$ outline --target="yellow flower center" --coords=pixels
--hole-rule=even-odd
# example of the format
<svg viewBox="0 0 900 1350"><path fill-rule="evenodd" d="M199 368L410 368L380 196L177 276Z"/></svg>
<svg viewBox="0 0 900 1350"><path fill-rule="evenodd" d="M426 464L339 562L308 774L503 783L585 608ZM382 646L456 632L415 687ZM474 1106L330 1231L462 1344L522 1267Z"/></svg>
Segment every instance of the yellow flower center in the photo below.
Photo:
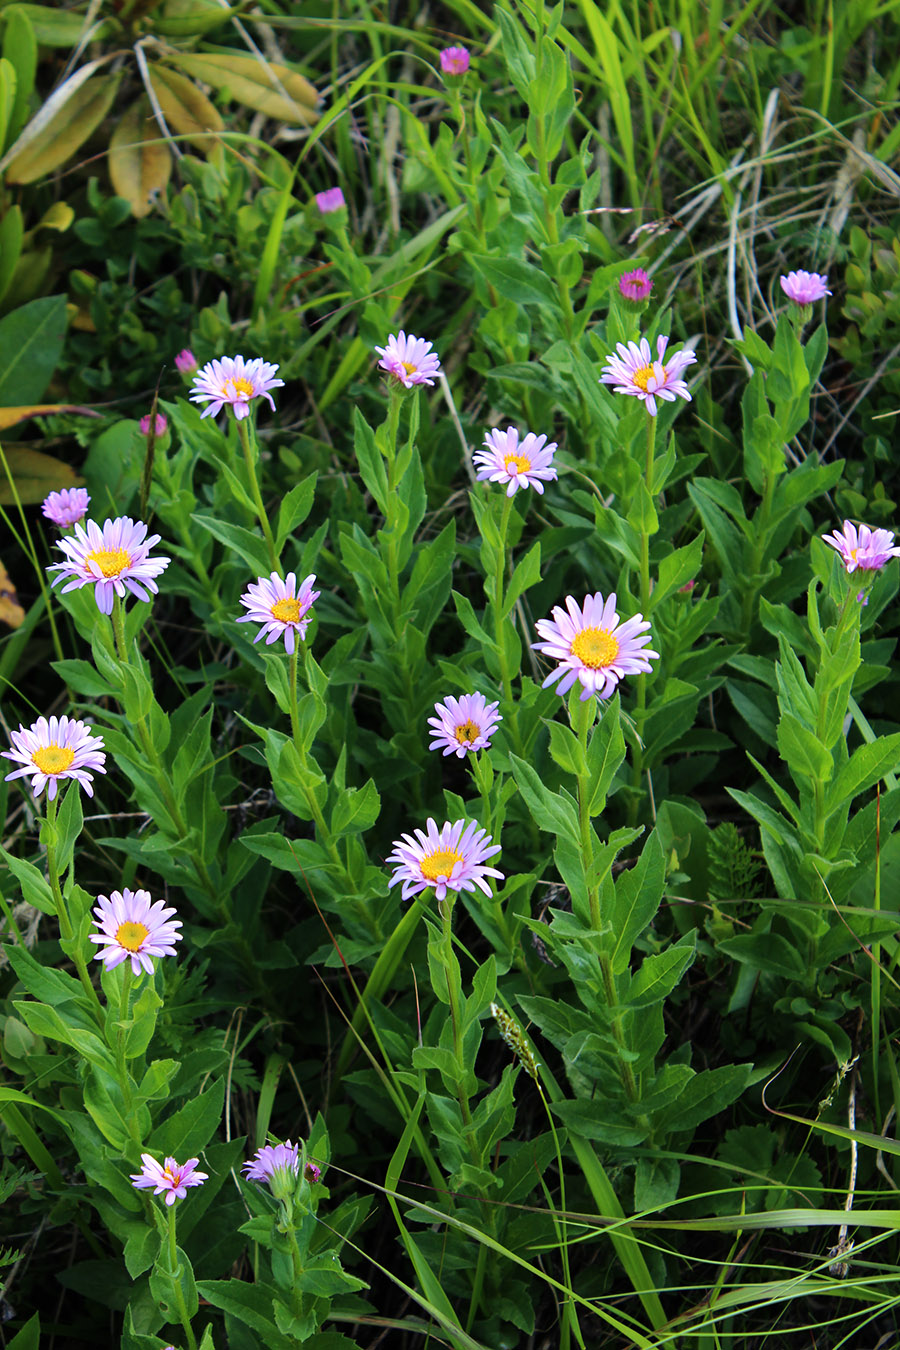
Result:
<svg viewBox="0 0 900 1350"><path fill-rule="evenodd" d="M254 388L251 382L243 377L226 379L223 388L223 393L226 398L244 398L249 399L254 397ZM233 392L229 394L229 387Z"/></svg>
<svg viewBox="0 0 900 1350"><path fill-rule="evenodd" d="M583 665L592 669L604 668L614 663L620 649L619 642L613 633L608 630L595 627L587 627L577 634L571 645L571 652Z"/></svg>
<svg viewBox="0 0 900 1350"><path fill-rule="evenodd" d="M116 941L129 952L135 952L139 951L143 943L149 935L149 930L143 923L136 921L126 921L118 926L116 933Z"/></svg>
<svg viewBox="0 0 900 1350"><path fill-rule="evenodd" d="M270 611L275 620L285 623L294 623L299 621L300 615L300 603L298 599L286 597L277 601Z"/></svg>
<svg viewBox="0 0 900 1350"><path fill-rule="evenodd" d="M455 864L463 861L463 855L452 849L445 849L432 853L422 860L420 864L422 874L428 881L436 881L441 877L449 877Z"/></svg>
<svg viewBox="0 0 900 1350"><path fill-rule="evenodd" d="M48 746L39 748L32 753L32 761L39 771L47 775L62 773L70 767L75 757L75 752L71 748L53 744Z"/></svg>
<svg viewBox="0 0 900 1350"><path fill-rule="evenodd" d="M854 548L849 550L849 554L852 561L857 562L857 550L858 549Z"/></svg>
<svg viewBox="0 0 900 1350"><path fill-rule="evenodd" d="M642 391L646 392L649 380L654 377L654 370L652 365L648 365L638 369L633 373L632 380Z"/></svg>
<svg viewBox="0 0 900 1350"><path fill-rule="evenodd" d="M105 579L117 577L132 563L129 552L124 549L100 549L87 554L85 561L96 563Z"/></svg>
<svg viewBox="0 0 900 1350"><path fill-rule="evenodd" d="M480 734L480 727L470 720L458 725L455 730L455 737L460 744L471 744Z"/></svg>
<svg viewBox="0 0 900 1350"><path fill-rule="evenodd" d="M418 368L414 363L406 362L400 362L403 369L408 375L412 375L417 372Z"/></svg>
<svg viewBox="0 0 900 1350"><path fill-rule="evenodd" d="M504 466L509 472L511 464L514 468L514 472L523 473L531 469L531 460L523 455L510 454L504 457Z"/></svg>

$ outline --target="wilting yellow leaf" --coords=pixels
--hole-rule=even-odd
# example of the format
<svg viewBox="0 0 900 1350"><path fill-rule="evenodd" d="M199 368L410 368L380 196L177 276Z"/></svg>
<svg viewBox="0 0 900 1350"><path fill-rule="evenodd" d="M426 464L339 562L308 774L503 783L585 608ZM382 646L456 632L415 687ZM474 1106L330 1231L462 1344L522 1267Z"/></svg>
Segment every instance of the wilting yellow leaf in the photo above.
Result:
<svg viewBox="0 0 900 1350"><path fill-rule="evenodd" d="M59 201L52 204L37 223L35 229L50 229L60 232L66 232L75 218L75 213L73 209L67 202Z"/></svg>
<svg viewBox="0 0 900 1350"><path fill-rule="evenodd" d="M11 446L4 448L4 454L20 501L27 504L40 503L49 492L77 486L83 483L84 479L78 476L71 466L41 452L24 447ZM15 499L5 471L0 468L0 503L7 506L14 504ZM30 415L43 410L37 407L29 410L0 409L0 413L6 414L17 411ZM45 405L44 411L56 410L67 405Z"/></svg>
<svg viewBox="0 0 900 1350"><path fill-rule="evenodd" d="M79 405L55 404L41 405L15 406L0 407L0 432L10 427L35 416L61 412L79 412L89 416L99 416L93 409ZM15 446L6 450L8 460L11 454L19 453Z"/></svg>
<svg viewBox="0 0 900 1350"><path fill-rule="evenodd" d="M2 561L0 561L0 622L6 623L10 628L18 628L25 619L25 611L18 602L16 590Z"/></svg>
<svg viewBox="0 0 900 1350"><path fill-rule="evenodd" d="M190 75L215 88L225 91L234 99L276 120L309 126L318 119L317 107L319 96L314 88L304 77L282 65L257 61L254 57L227 54L179 54L171 59Z"/></svg>
<svg viewBox="0 0 900 1350"><path fill-rule="evenodd" d="M23 150L12 159L6 170L6 181L13 183L30 183L50 174L75 154L105 117L115 98L121 76L105 74L90 78L79 87L36 136L32 137Z"/></svg>
<svg viewBox="0 0 900 1350"><path fill-rule="evenodd" d="M159 137L157 123L150 113L148 99L142 97L123 114L110 140L108 159L110 178L115 192L129 202L133 217L140 218L146 216L153 207L156 196L164 190L172 171L172 158L168 145Z"/></svg>
<svg viewBox="0 0 900 1350"><path fill-rule="evenodd" d="M193 145L206 152L216 144L215 135L224 128L224 121L216 108L204 94L188 79L178 71L155 64L149 67L148 73L152 87L166 122L172 132L187 137Z"/></svg>

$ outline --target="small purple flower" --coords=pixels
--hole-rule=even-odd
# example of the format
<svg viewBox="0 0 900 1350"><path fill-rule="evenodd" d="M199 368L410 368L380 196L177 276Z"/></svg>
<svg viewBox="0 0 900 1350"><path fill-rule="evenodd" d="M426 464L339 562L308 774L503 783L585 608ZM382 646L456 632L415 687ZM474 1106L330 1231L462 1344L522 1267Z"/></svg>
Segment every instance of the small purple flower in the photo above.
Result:
<svg viewBox="0 0 900 1350"><path fill-rule="evenodd" d="M646 271L641 268L637 268L619 278L619 292L627 300L634 303L642 303L648 299L652 290L652 283Z"/></svg>
<svg viewBox="0 0 900 1350"><path fill-rule="evenodd" d="M393 851L385 861L395 866L388 889L402 881L401 895L404 900L434 886L437 900L443 901L448 891L473 891L476 885L487 895L491 896L491 889L485 878L489 876L503 880L503 873L484 864L500 851L500 846L493 844L486 831L473 822L466 824L463 818L453 823L446 822L439 830L434 819L428 818L426 832L416 828L413 836L404 834L400 840L394 841Z"/></svg>
<svg viewBox="0 0 900 1350"><path fill-rule="evenodd" d="M519 431L510 425L505 432L497 429L488 432L483 443L485 448L475 452L472 463L478 468L476 479L507 484L507 496L513 496L518 489L533 487L537 493L544 494L543 482L557 480L558 472L551 464L558 444L547 444L547 437L529 432L519 441Z"/></svg>
<svg viewBox="0 0 900 1350"><path fill-rule="evenodd" d="M92 773L106 773L103 738L92 736L90 727L84 722L64 716L40 719L28 729L23 726L10 734L12 749L0 754L21 766L5 776L7 781L30 775L32 791L37 798L46 784L48 800L55 800L60 782L69 779L76 780L88 795L93 796Z"/></svg>
<svg viewBox="0 0 900 1350"><path fill-rule="evenodd" d="M81 521L87 512L90 496L84 487L51 492L43 501L42 512L57 528L67 528Z"/></svg>
<svg viewBox="0 0 900 1350"><path fill-rule="evenodd" d="M155 420L155 428L154 433L156 437L162 436L165 432L167 428L167 419L163 414L157 413ZM141 418L139 422L139 430L142 435L148 436L150 432L151 418L149 413Z"/></svg>
<svg viewBox="0 0 900 1350"><path fill-rule="evenodd" d="M475 693L458 699L449 695L444 703L435 703L435 711L438 715L427 720L435 739L429 743L429 750L440 748L444 756L455 754L460 758L464 758L468 751L478 751L489 747L491 738L502 718L497 711L500 702L487 703L483 694Z"/></svg>
<svg viewBox="0 0 900 1350"><path fill-rule="evenodd" d="M104 949L97 951L94 959L102 960L106 970L111 970L130 958L133 975L138 976L143 970L152 975L154 968L151 958L175 955L174 943L180 941L182 922L172 918L177 910L165 906L163 900L152 903L148 890L114 890L109 897L101 895L93 912L98 932L89 934L88 940L103 945Z"/></svg>
<svg viewBox="0 0 900 1350"><path fill-rule="evenodd" d="M337 186L316 194L315 199L321 215L327 215L346 207L346 203L342 189Z"/></svg>
<svg viewBox="0 0 900 1350"><path fill-rule="evenodd" d="M795 304L802 306L809 305L833 293L827 289L827 276L799 270L778 278L783 291Z"/></svg>
<svg viewBox="0 0 900 1350"><path fill-rule="evenodd" d="M60 572L52 584L67 578L63 593L92 584L95 588L95 600L102 613L111 614L115 595L124 599L128 591L142 601L150 601L148 592L157 593L158 587L155 580L166 568L171 560L167 557L149 557L150 550L160 539L159 535L147 536L147 526L125 517L106 521L101 529L94 521L75 525L74 535L59 541L57 545L66 555L66 561L52 565L46 570Z"/></svg>
<svg viewBox="0 0 900 1350"><path fill-rule="evenodd" d="M259 577L240 598L248 613L239 617L235 622L255 622L263 625L254 639L254 643L266 635L266 645L270 645L283 636L287 653L292 656L295 646L295 633L303 641L311 618L309 611L321 592L313 589L316 578L315 573L306 577L297 591L296 575L291 571L283 581L276 572L272 572L269 578Z"/></svg>
<svg viewBox="0 0 900 1350"><path fill-rule="evenodd" d="M871 572L880 570L894 557L900 556L900 547L894 546L894 532L881 528L872 529L863 523L858 528L850 521L845 519L842 531L836 531L832 534L823 536L824 542L835 548L841 557L848 575L858 570Z"/></svg>
<svg viewBox="0 0 900 1350"><path fill-rule="evenodd" d="M143 1166L140 1173L129 1175L135 1189L153 1189L156 1196L165 1192L165 1202L167 1206L173 1205L177 1199L184 1199L188 1188L202 1185L209 1175L197 1170L198 1157L192 1158L180 1165L173 1157L167 1157L161 1165L150 1154L141 1154Z"/></svg>
<svg viewBox="0 0 900 1350"><path fill-rule="evenodd" d="M384 348L376 346L374 350L382 356L378 367L386 371L408 389L418 384L434 385L434 378L442 373L438 356L431 350L433 344L413 335L406 335L402 329L398 335L390 335Z"/></svg>
<svg viewBox="0 0 900 1350"><path fill-rule="evenodd" d="M196 358L190 349L184 349L175 356L175 366L180 373L192 375L198 368L198 363Z"/></svg>
<svg viewBox="0 0 900 1350"><path fill-rule="evenodd" d="M241 1169L247 1179L268 1184L276 1198L285 1198L293 1192L295 1181L299 1171L299 1145L293 1143L288 1139L282 1144L264 1146L258 1149L253 1158L243 1164Z"/></svg>
<svg viewBox="0 0 900 1350"><path fill-rule="evenodd" d="M456 45L442 50L440 54L441 69L444 74L454 76L464 76L470 68L470 52L464 46Z"/></svg>
<svg viewBox="0 0 900 1350"><path fill-rule="evenodd" d="M194 378L189 400L199 403L209 402L210 406L204 409L200 417L216 416L224 406L231 406L238 421L250 415L250 402L259 397L265 397L274 411L275 405L269 390L284 386L284 381L276 376L279 366L257 358L247 360L239 355L213 360L202 368Z"/></svg>
<svg viewBox="0 0 900 1350"><path fill-rule="evenodd" d="M315 1163L308 1161L305 1166L304 1171L305 1178L310 1185L316 1184L320 1181L321 1175L321 1168Z"/></svg>
<svg viewBox="0 0 900 1350"><path fill-rule="evenodd" d="M599 380L614 386L614 392L634 396L642 400L650 416L657 416L657 399L673 402L679 397L691 402L691 396L683 377L688 366L696 362L695 352L686 349L671 356L665 365L664 358L669 338L661 335L657 340L657 360L653 361L649 342L643 337L639 343L617 344L617 355L609 357Z"/></svg>

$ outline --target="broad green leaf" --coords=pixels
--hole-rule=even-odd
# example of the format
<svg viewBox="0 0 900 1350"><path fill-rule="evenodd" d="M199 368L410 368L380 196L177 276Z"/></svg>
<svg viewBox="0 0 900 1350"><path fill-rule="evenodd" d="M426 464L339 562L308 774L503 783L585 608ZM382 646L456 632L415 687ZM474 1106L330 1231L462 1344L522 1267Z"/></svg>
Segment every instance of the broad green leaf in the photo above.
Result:
<svg viewBox="0 0 900 1350"><path fill-rule="evenodd" d="M65 338L67 321L65 296L60 295L33 300L0 319L0 407L18 407L35 404L41 399L58 363ZM63 476L58 462L47 457L35 460L30 457L25 464L36 469L36 476L46 477L51 463L58 476ZM61 486L72 486L79 481L73 471L69 470L69 478Z"/></svg>
<svg viewBox="0 0 900 1350"><path fill-rule="evenodd" d="M833 757L819 739L793 714L784 712L777 726L776 736L779 753L791 772L828 782L833 772Z"/></svg>
<svg viewBox="0 0 900 1350"><path fill-rule="evenodd" d="M695 933L688 934L677 943L660 953L645 956L627 991L622 998L623 1003L633 1009L644 1008L663 1001L671 993L695 958Z"/></svg>

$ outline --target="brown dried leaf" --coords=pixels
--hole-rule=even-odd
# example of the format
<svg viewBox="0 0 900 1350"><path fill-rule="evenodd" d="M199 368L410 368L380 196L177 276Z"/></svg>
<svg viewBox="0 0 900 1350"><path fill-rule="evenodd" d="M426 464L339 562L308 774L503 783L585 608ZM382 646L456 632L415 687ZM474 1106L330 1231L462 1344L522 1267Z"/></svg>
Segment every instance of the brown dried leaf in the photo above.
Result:
<svg viewBox="0 0 900 1350"><path fill-rule="evenodd" d="M193 145L203 151L208 151L218 142L215 134L223 130L224 122L218 111L208 98L185 76L177 71L161 65L154 64L149 67L148 73L152 87L166 122L172 132L186 136Z"/></svg>
<svg viewBox="0 0 900 1350"><path fill-rule="evenodd" d="M11 446L3 450L19 500L26 504L41 502L49 492L77 486L85 481L79 477L71 466L41 452L24 447ZM15 499L5 471L0 475L0 504L13 506ZM25 413L30 416L41 409L33 407ZM25 410L1 409L4 414ZM55 405L45 405L45 410L51 410Z"/></svg>
<svg viewBox="0 0 900 1350"><path fill-rule="evenodd" d="M75 154L106 116L115 98L121 74L91 77L79 87L45 126L7 166L6 181L13 183L31 183L53 172Z"/></svg>
<svg viewBox="0 0 900 1350"><path fill-rule="evenodd" d="M149 101L143 96L126 111L110 139L108 162L110 177L115 192L129 202L133 217L140 219L152 210L157 195L165 189L172 171L172 155L164 140L159 137L157 125L149 110Z"/></svg>
<svg viewBox="0 0 900 1350"><path fill-rule="evenodd" d="M2 561L0 561L0 621L12 628L19 628L25 619L25 612L23 608L18 602L16 590Z"/></svg>
<svg viewBox="0 0 900 1350"><path fill-rule="evenodd" d="M234 99L276 120L302 125L312 125L318 118L317 107L319 100L316 90L304 77L282 65L271 63L261 63L252 57L240 55L179 53L171 59L190 75L208 85L226 92ZM279 92L279 84L288 98Z"/></svg>

